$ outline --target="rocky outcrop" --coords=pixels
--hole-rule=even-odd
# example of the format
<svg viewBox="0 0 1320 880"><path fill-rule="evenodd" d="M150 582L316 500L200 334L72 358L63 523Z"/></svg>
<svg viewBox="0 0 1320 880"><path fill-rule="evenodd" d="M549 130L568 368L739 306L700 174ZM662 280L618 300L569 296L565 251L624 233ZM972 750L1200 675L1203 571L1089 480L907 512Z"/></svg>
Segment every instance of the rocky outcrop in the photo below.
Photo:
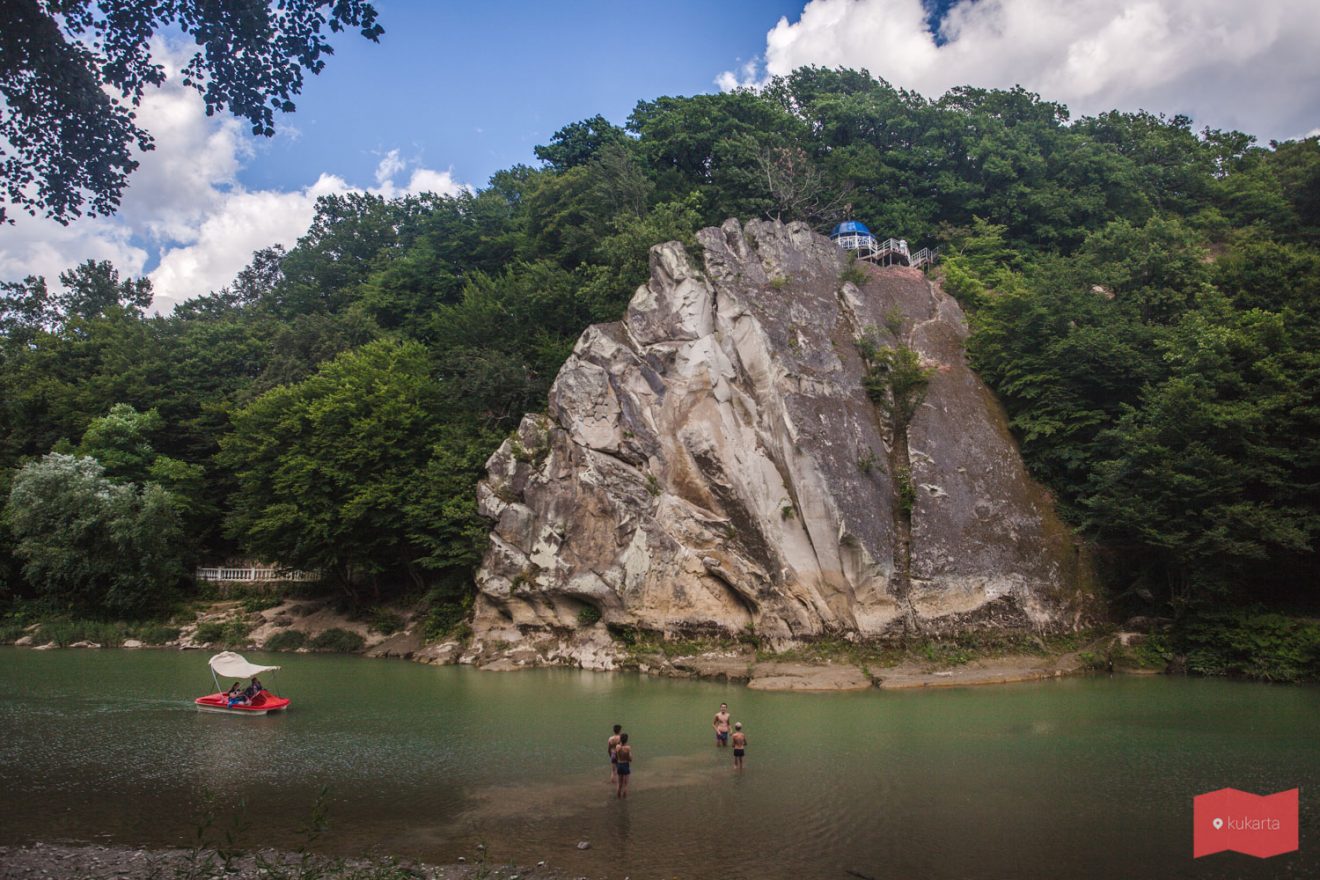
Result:
<svg viewBox="0 0 1320 880"><path fill-rule="evenodd" d="M469 662L521 665L552 661L611 669L620 654L613 634L634 628L669 633L747 634L780 646L829 634L868 638L914 631L943 633L980 627L1054 629L1077 627L1089 606L1089 566L1068 529L1057 518L1047 493L1028 477L997 401L965 363L966 322L958 304L916 269L850 265L844 253L802 224L730 221L700 232L701 262L674 241L652 249L652 279L637 291L622 322L588 327L551 388L548 413L528 415L487 463L488 478L478 486L480 509L495 522L482 568ZM903 421L872 400L864 386L876 363L863 357L862 339L878 350L911 348L928 379L912 418Z"/></svg>

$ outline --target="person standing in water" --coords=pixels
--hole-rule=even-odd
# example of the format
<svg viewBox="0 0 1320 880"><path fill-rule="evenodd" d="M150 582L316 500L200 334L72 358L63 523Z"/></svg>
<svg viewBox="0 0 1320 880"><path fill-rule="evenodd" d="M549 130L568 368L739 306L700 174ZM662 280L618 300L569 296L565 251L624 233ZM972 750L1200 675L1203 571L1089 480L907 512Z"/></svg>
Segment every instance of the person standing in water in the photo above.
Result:
<svg viewBox="0 0 1320 880"><path fill-rule="evenodd" d="M631 747L628 743L628 734L624 733L619 736L619 744L615 751L617 775L617 785L616 798L626 798L629 779L630 779L632 758Z"/></svg>
<svg viewBox="0 0 1320 880"><path fill-rule="evenodd" d="M613 727L613 735L608 738L607 743L607 748L611 766L611 784L617 784L617 762L616 751L621 738L621 725L615 724Z"/></svg>
<svg viewBox="0 0 1320 880"><path fill-rule="evenodd" d="M719 711L714 716L713 725L715 732L717 747L727 747L730 729L730 715L728 711L727 703L721 703Z"/></svg>
<svg viewBox="0 0 1320 880"><path fill-rule="evenodd" d="M732 735L733 757L735 769L742 771L747 741L746 734L742 732L742 723L739 722L734 724L734 731Z"/></svg>

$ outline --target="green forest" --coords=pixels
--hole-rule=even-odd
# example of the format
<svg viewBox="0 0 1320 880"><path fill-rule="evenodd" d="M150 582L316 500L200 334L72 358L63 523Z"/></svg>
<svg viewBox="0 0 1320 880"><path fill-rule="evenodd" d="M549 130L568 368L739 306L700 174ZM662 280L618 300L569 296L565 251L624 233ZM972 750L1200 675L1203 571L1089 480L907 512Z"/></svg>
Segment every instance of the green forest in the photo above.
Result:
<svg viewBox="0 0 1320 880"><path fill-rule="evenodd" d="M476 515L475 486L486 460L524 413L544 410L549 384L587 324L618 319L648 270L648 248L732 217L806 221L822 232L850 216L881 234L943 249L935 273L970 315L972 363L1006 407L1028 465L1097 554L1115 614L1202 615L1249 608L1255 622L1315 611L1320 523L1320 138L1263 145L1241 132L1196 129L1188 117L1114 112L1072 120L1067 108L1026 91L958 88L933 101L858 71L803 68L760 90L641 101L621 128L599 116L566 125L534 153L540 162L499 171L479 192L388 200L365 194L322 197L309 230L293 247L260 250L229 286L191 299L166 316L150 316L151 284L91 260L52 278L5 279L0 297L0 599L9 608L138 620L160 615L197 589L190 576L196 563L243 555L324 573L324 587L366 607L405 597L426 598L444 620L460 620L489 526Z"/></svg>

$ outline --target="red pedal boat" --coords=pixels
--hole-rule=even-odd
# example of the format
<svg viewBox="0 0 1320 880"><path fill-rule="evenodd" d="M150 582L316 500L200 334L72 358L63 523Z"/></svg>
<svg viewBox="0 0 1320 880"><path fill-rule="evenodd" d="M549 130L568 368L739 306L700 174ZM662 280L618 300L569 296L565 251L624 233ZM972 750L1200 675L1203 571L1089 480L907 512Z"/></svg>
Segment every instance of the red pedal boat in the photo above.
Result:
<svg viewBox="0 0 1320 880"><path fill-rule="evenodd" d="M209 663L217 689L221 687L219 678L223 677L238 680L251 679L249 686L242 690L231 688L229 692L219 691L193 700L199 711L241 715L262 715L287 709L291 700L274 694L261 685L258 676L279 670L280 666L260 666L249 663L240 655L232 652L223 652L210 658Z"/></svg>

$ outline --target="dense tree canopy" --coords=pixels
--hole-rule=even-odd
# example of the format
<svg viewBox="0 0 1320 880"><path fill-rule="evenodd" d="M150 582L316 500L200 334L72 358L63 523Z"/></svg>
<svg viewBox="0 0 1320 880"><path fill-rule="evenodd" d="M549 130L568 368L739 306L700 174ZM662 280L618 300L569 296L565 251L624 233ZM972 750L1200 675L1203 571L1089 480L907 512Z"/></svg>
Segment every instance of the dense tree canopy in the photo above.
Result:
<svg viewBox="0 0 1320 880"><path fill-rule="evenodd" d="M1025 92L959 88L933 102L856 71L803 68L760 91L641 101L622 129L597 116L564 126L537 153L543 164L501 170L482 191L450 197L324 197L308 232L291 250L264 249L230 286L187 302L163 319L142 313L150 288L102 263L85 263L58 279L14 279L0 287L0 484L8 487L51 451L82 456L49 466L79 487L106 480L166 492L194 557L244 553L326 571L342 590L364 597L468 583L486 525L475 515L475 484L485 460L525 412L543 409L553 376L588 323L616 319L647 274L649 247L735 215L804 219L823 231L849 213L883 234L945 246L939 275L972 316L972 361L1006 406L1030 468L1051 487L1067 517L1102 550L1115 592L1184 608L1211 597L1294 598L1314 589L1320 509L1320 138L1261 147L1239 132L1194 131L1186 118L1114 112L1072 121L1066 108ZM0 542L0 590L50 596L54 568L32 567L33 532L14 516Z"/></svg>
<svg viewBox="0 0 1320 880"><path fill-rule="evenodd" d="M183 82L203 95L208 114L227 109L250 122L254 134L273 135L275 112L292 112L306 72L319 73L332 49L326 32L354 28L374 42L383 32L372 4L360 0L281 0L217 4L198 0L7 0L0 9L0 175L4 198L13 206L66 223L84 213L109 214L117 207L128 176L138 167L132 150L152 150L152 137L136 123L134 111L148 88L165 82L165 69L151 57L150 39L161 30L177 26L199 46L181 72ZM6 219L4 204L0 204L0 223Z"/></svg>

